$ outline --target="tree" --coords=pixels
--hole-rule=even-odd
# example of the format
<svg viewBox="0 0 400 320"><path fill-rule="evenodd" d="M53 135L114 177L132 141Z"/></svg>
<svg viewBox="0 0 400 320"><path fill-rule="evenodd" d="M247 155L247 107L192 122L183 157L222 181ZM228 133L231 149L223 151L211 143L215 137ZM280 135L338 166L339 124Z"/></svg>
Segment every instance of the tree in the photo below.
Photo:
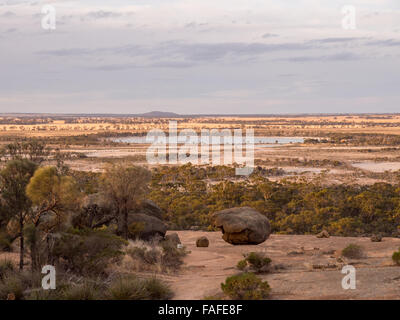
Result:
<svg viewBox="0 0 400 320"><path fill-rule="evenodd" d="M1 195L10 216L18 221L19 227L20 249L20 261L19 266L22 271L24 264L24 227L26 219L30 212L31 202L27 196L25 190L37 167L35 163L25 159L23 160L17 160L9 161L4 169L0 173L0 177Z"/></svg>
<svg viewBox="0 0 400 320"><path fill-rule="evenodd" d="M47 226L47 232L54 227L61 225L64 217L63 213L67 210L79 204L80 194L79 190L75 181L72 177L62 175L57 172L57 168L48 166L40 168L34 174L26 188L26 194L32 202L33 206L29 217L31 225L29 229L31 249L32 270L38 268L37 259L37 254L36 245L38 238L37 234L39 225L41 224L43 216L49 214L55 215L55 219Z"/></svg>
<svg viewBox="0 0 400 320"><path fill-rule="evenodd" d="M32 139L22 142L16 142L6 145L1 151L2 156L6 159L16 160L27 159L35 163L39 164L48 158L51 153L51 148L47 147L44 142L36 139Z"/></svg>
<svg viewBox="0 0 400 320"><path fill-rule="evenodd" d="M145 168L137 166L131 166L127 164L114 164L107 167L101 178L101 190L104 195L113 205L115 210L115 214L118 224L118 234L123 235L127 240L129 235L128 226L128 215L129 211L136 209L144 199L145 195L149 192L148 187L151 177L151 173Z"/></svg>

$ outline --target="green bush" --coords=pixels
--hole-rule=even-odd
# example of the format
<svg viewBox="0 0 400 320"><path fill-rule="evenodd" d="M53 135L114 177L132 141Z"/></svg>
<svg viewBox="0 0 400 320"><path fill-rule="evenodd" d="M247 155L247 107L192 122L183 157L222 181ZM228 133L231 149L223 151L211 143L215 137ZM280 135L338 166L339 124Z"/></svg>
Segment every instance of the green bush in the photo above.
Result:
<svg viewBox="0 0 400 320"><path fill-rule="evenodd" d="M240 270L244 270L247 266L247 260L245 259L241 260L237 263L237 268Z"/></svg>
<svg viewBox="0 0 400 320"><path fill-rule="evenodd" d="M270 271L270 265L272 261L270 258L266 257L264 253L252 252L248 253L250 254L244 254L244 259L238 262L237 267L240 270L244 270L248 267L253 271L257 273L268 272Z"/></svg>
<svg viewBox="0 0 400 320"><path fill-rule="evenodd" d="M399 251L394 252L392 256L392 258L393 262L397 265L400 265L400 249L399 247Z"/></svg>
<svg viewBox="0 0 400 320"><path fill-rule="evenodd" d="M55 243L50 254L54 259L59 261L60 266L66 271L70 271L77 274L84 275L104 275L108 266L112 263L118 262L122 257L123 253L121 249L126 242L121 238L112 234L107 230L78 230L74 229L66 233L62 233L60 237Z"/></svg>
<svg viewBox="0 0 400 320"><path fill-rule="evenodd" d="M253 268L258 272L262 271L271 264L271 259L267 257L262 253L261 253L252 252L248 254L246 258L247 261L250 265Z"/></svg>
<svg viewBox="0 0 400 320"><path fill-rule="evenodd" d="M345 258L359 259L365 257L364 251L362 247L358 245L354 244L349 244L347 247L342 250L342 256L347 257Z"/></svg>
<svg viewBox="0 0 400 320"><path fill-rule="evenodd" d="M253 273L241 273L243 274L231 276L227 278L225 282L221 284L221 288L224 293L231 298L235 300L262 300L268 298L271 290L269 285L267 281L263 281Z"/></svg>

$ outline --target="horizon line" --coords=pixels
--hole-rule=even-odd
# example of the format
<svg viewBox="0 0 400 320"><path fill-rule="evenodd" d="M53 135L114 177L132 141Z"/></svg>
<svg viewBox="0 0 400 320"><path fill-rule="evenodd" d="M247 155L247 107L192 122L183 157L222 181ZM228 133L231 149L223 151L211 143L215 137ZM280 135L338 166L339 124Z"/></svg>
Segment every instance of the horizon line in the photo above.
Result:
<svg viewBox="0 0 400 320"><path fill-rule="evenodd" d="M269 113L261 114L263 113L240 114L217 113L213 114L179 114L174 112L160 111L150 111L152 112L140 113L73 113L41 112L0 112L0 117L23 116L31 116L66 117L133 117L166 118L191 117L265 117L288 116L327 116L359 116L374 115L387 116L400 115L400 112L394 112L390 113L384 112L368 112L362 113L358 112L354 113Z"/></svg>

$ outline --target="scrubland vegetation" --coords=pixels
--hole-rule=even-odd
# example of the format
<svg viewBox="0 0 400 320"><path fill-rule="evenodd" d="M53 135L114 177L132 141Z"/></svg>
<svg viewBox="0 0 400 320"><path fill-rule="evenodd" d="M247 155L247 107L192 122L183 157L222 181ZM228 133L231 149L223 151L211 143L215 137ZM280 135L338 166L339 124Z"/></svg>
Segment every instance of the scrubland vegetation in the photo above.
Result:
<svg viewBox="0 0 400 320"><path fill-rule="evenodd" d="M358 236L379 233L386 235L397 236L400 223L400 186L383 183L371 185L336 185L328 186L322 185L317 182L292 182L288 181L272 182L262 175L256 172L245 181L230 181L223 178L233 173L233 169L225 167L200 168L188 165L177 168L158 168L154 170L150 197L166 212L165 217L175 229L187 229L194 224L210 230L210 213L223 209L240 206L248 206L256 209L267 216L271 223L273 232L285 234L315 234L325 229L332 235L345 236ZM214 183L206 183L211 179Z"/></svg>
<svg viewBox="0 0 400 320"><path fill-rule="evenodd" d="M232 276L227 278L225 282L221 284L221 288L224 294L225 294L230 298L236 300L263 300L268 298L270 293L271 289L267 281L263 281L253 273L243 273L241 274Z"/></svg>
<svg viewBox="0 0 400 320"><path fill-rule="evenodd" d="M393 183L349 184L327 184L318 179L286 178L287 172L281 166L357 171L344 159L317 159L309 155L264 157L255 160L256 168L250 177L237 177L234 166L196 166L192 165L145 167L133 165L133 158L95 160L101 163L109 162L100 172L73 170L67 162L87 158L80 148L87 147L121 146L107 138L128 135L141 135L156 125L149 120L116 119L63 119L63 124L49 123L49 119L17 120L10 124L9 120L3 118L0 181L0 252L19 252L19 261L0 260L0 299L170 299L173 295L171 288L156 275L170 275L179 272L188 251L162 239L138 239L146 237L141 223L131 223L129 214L137 212L145 200L151 200L163 210L162 218L170 230L189 230L194 228L209 231L215 231L210 220L213 212L234 207L252 207L269 218L273 233L289 235L313 235L325 230L334 236L369 236L376 235L396 237L400 235L400 176L398 172L369 173L358 171L364 177L378 179L390 177ZM267 120L251 119L200 119L196 122L189 119L180 120L181 127L198 129L208 124L211 129L217 123L232 128L254 128L258 134L282 136L307 136L305 146L354 147L351 152L369 155L375 161L398 161L400 136L396 134L361 132L354 132L362 128L398 129L398 122L391 122L391 118L341 118L323 121L299 118L287 119L276 117ZM243 272L228 278L220 287L227 299L267 299L272 289L259 275L271 271L271 259L261 252L248 252L236 267ZM40 267L46 264L55 265L57 270L57 290L42 291ZM362 247L351 244L342 250L343 257L358 259L365 256ZM79 134L61 135L54 133L67 131L74 126L79 127ZM28 131L44 135L37 139L31 139L24 136ZM395 251L392 258L394 263L400 264L400 253ZM166 118L157 123L163 128L169 124ZM144 155L137 155L135 161L143 161ZM13 135L16 131L22 133L17 140ZM391 156L376 154L384 151Z"/></svg>
<svg viewBox="0 0 400 320"><path fill-rule="evenodd" d="M363 249L361 246L354 244L350 244L342 250L342 256L349 258L358 259L366 257Z"/></svg>
<svg viewBox="0 0 400 320"><path fill-rule="evenodd" d="M266 257L264 253L251 252L249 253L244 255L244 259L239 261L237 265L238 269L243 271L244 270L249 269L254 272L258 273L269 272L271 268L270 267L271 262L272 260L270 258Z"/></svg>
<svg viewBox="0 0 400 320"><path fill-rule="evenodd" d="M41 166L42 161L53 151L43 148L31 148L24 145L24 152L10 152L10 150L19 150L20 145L6 146L7 160L0 174L0 239L1 251L10 251L18 249L20 254L18 268L13 262L6 260L2 261L0 267L0 299L168 299L173 295L167 284L154 277L143 277L133 274L134 271L152 270L160 273L177 271L182 263L182 258L186 253L184 248L178 249L175 244L164 241L157 241L147 247L143 247L130 230L127 218L130 212L138 208L149 192L150 172L141 167L120 164L111 166L101 175L81 174L72 171L60 161L56 161L56 166ZM46 264L55 265L57 272L57 289L46 292L41 289L41 267ZM93 192L98 192L108 205L101 207L87 205L87 198ZM128 268L126 264L127 259L135 265L136 269Z"/></svg>

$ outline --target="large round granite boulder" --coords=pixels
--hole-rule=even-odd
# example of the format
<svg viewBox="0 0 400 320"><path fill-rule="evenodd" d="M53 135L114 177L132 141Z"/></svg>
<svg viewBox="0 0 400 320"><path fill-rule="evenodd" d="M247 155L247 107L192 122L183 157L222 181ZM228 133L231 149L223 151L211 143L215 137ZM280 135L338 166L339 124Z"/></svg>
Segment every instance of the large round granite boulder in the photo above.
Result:
<svg viewBox="0 0 400 320"><path fill-rule="evenodd" d="M222 237L225 241L234 245L259 244L265 241L269 237L271 230L270 223L266 217L252 208L248 207L238 207L219 211L213 214L213 224L222 231L223 235Z"/></svg>

